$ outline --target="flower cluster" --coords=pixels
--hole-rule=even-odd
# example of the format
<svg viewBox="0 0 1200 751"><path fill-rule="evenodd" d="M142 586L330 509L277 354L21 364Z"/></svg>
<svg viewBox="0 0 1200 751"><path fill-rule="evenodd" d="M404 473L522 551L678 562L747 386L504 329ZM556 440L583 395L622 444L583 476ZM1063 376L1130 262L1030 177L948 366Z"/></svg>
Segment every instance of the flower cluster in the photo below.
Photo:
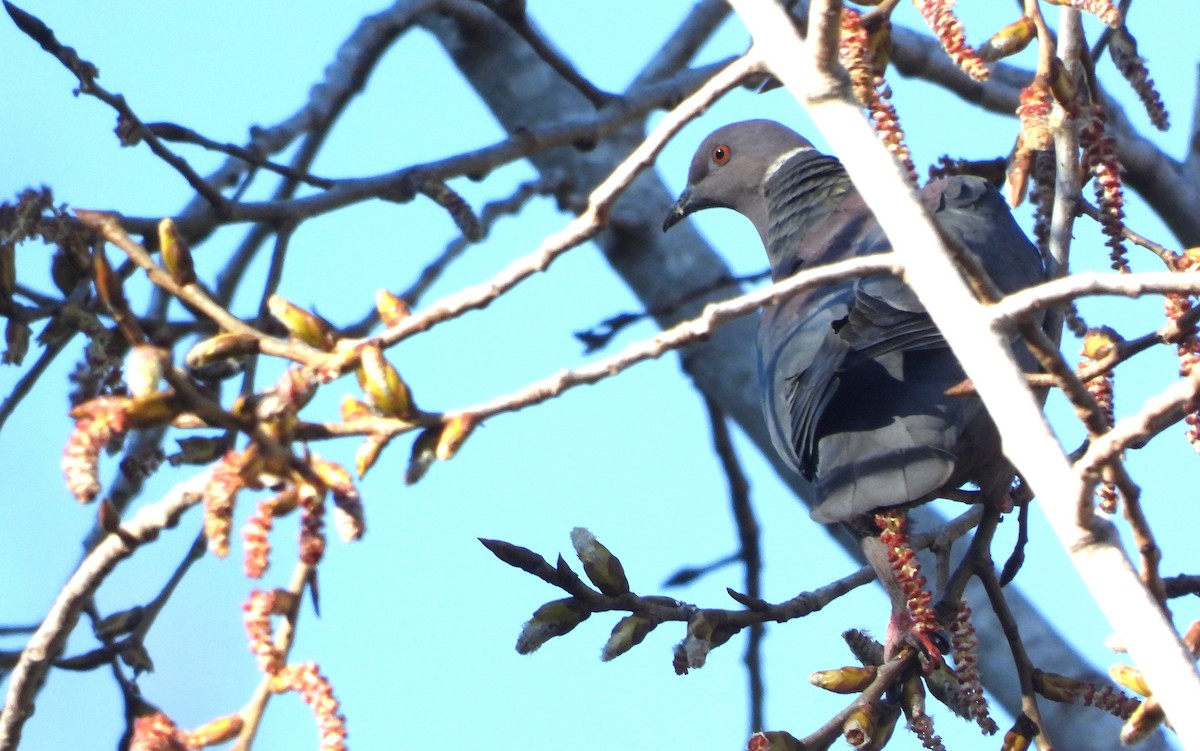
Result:
<svg viewBox="0 0 1200 751"><path fill-rule="evenodd" d="M1179 376L1189 377L1200 361L1200 340L1195 333L1188 333L1180 338L1176 344L1177 355L1179 359ZM1169 293L1164 297L1164 307L1167 318L1173 322L1177 322L1193 308L1193 301L1189 296L1177 293ZM1187 428L1185 436L1195 451L1200 454L1200 405L1193 404L1188 406L1185 421ZM1180 272L1192 272L1200 268L1200 249L1190 249L1183 254L1172 258L1171 269Z"/></svg>
<svg viewBox="0 0 1200 751"><path fill-rule="evenodd" d="M1091 682L1071 678L1061 675L1038 670L1033 677L1036 691L1047 698L1057 702L1093 706L1123 719L1127 719L1141 703L1110 686L1100 687Z"/></svg>
<svg viewBox="0 0 1200 751"><path fill-rule="evenodd" d="M139 716L134 720L129 742L129 751L185 751L188 747L186 743L186 733L178 728L172 719L160 711Z"/></svg>
<svg viewBox="0 0 1200 751"><path fill-rule="evenodd" d="M958 679L966 710L986 734L995 734L999 729L988 713L988 707L978 669L979 653L979 642L971 620L971 609L965 600L960 600L958 611L951 625L951 641L955 664L955 674Z"/></svg>
<svg viewBox="0 0 1200 751"><path fill-rule="evenodd" d="M941 43L944 49L954 62L976 81L986 81L989 76L989 71L984 62L973 48L965 42L965 33L961 23L953 11L954 0L914 0L914 3L922 14L928 26Z"/></svg>
<svg viewBox="0 0 1200 751"><path fill-rule="evenodd" d="M1033 167L1035 156L1050 149L1053 143L1049 120L1052 109L1052 96L1050 88L1044 76L1038 75L1031 84L1022 90L1016 112L1021 124L1021 129L1017 138L1008 177L1011 205L1018 206L1024 199L1030 171Z"/></svg>
<svg viewBox="0 0 1200 751"><path fill-rule="evenodd" d="M272 528L275 515L273 499L259 502L254 513L250 516L242 530L243 546L243 570L247 577L256 579L261 578L268 568L270 551L269 534Z"/></svg>
<svg viewBox="0 0 1200 751"><path fill-rule="evenodd" d="M1039 250L1045 253L1049 245L1053 206L1056 194L1056 169L1053 150L1037 151L1033 157L1030 175L1032 179L1029 191L1029 198L1034 207L1034 224L1032 230L1033 236Z"/></svg>
<svg viewBox="0 0 1200 751"><path fill-rule="evenodd" d="M230 533L237 494L246 485L245 474L257 452L248 450L244 452L228 451L214 468L211 479L206 485L203 495L205 510L205 533L210 551L219 557L224 557L228 554Z"/></svg>
<svg viewBox="0 0 1200 751"><path fill-rule="evenodd" d="M883 78L890 41L890 21L884 18L870 30L863 26L861 13L845 7L842 12L839 57L849 74L855 95L868 111L874 128L887 148L904 166L911 181L916 182L917 174L894 106L890 99L892 91Z"/></svg>
<svg viewBox="0 0 1200 751"><path fill-rule="evenodd" d="M65 445L62 466L68 488L79 501L85 503L93 501L99 493L101 488L98 477L99 453L110 443L121 438L129 428L128 413L131 401L128 397L114 396L104 396L89 400L72 409L70 415L77 422Z"/></svg>
<svg viewBox="0 0 1200 751"><path fill-rule="evenodd" d="M1122 25L1113 32L1109 48L1111 57L1115 65L1130 84L1141 100L1153 125L1163 132L1169 128L1169 117L1160 95L1151 79L1143 58L1138 54L1137 43L1126 27Z"/></svg>
<svg viewBox="0 0 1200 751"><path fill-rule="evenodd" d="M322 751L345 751L347 732L345 717L339 712L340 706L333 694L333 689L327 678L321 674L316 663L309 663L284 666L273 678L271 684L272 689L277 692L294 691L300 694L303 701L310 706L316 718Z"/></svg>
<svg viewBox="0 0 1200 751"><path fill-rule="evenodd" d="M909 543L907 533L907 516L901 511L894 510L877 513L875 517L876 524L881 531L880 540L887 548L889 561L896 579L906 599L906 606L912 622L911 631L922 642L935 658L940 658L940 651L932 644L930 637L938 628L936 615L930 604L932 597L925 587L925 577L921 575L917 558Z"/></svg>
<svg viewBox="0 0 1200 751"><path fill-rule="evenodd" d="M1105 127L1107 118L1101 105L1094 105L1089 119L1080 132L1080 138L1083 149L1083 167L1093 176L1093 185L1101 216L1101 225L1109 246L1112 269L1127 273L1129 269L1123 242L1124 222L1124 203L1120 165L1118 160L1115 140Z"/></svg>
<svg viewBox="0 0 1200 751"><path fill-rule="evenodd" d="M936 734L932 717L925 710L925 688L918 676L912 675L904 683L901 689L901 705L905 708L905 712L911 731L921 740L923 748L933 751L946 751L941 738Z"/></svg>
<svg viewBox="0 0 1200 751"><path fill-rule="evenodd" d="M312 709L316 718L321 740L321 751L345 751L346 725L328 679L322 675L315 663L285 664L285 654L274 644L271 616L285 614L294 604L292 595L286 592L254 590L243 607L245 614L243 618L251 650L256 655L260 669L271 677L270 688L274 693L297 692Z"/></svg>

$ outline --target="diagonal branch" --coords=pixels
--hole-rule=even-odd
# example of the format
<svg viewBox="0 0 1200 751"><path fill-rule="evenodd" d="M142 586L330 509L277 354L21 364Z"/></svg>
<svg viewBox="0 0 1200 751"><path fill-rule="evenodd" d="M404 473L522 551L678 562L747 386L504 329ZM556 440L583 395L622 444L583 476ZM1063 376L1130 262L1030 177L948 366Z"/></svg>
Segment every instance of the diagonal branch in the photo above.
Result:
<svg viewBox="0 0 1200 751"><path fill-rule="evenodd" d="M54 659L62 652L85 604L116 566L142 545L154 541L163 530L173 527L186 510L201 501L201 492L210 480L210 472L204 471L177 485L162 500L144 507L119 527L119 533L111 533L87 555L63 588L42 623L26 645L11 675L3 710L0 714L0 751L15 751L19 744L24 723L34 712L34 697L43 683Z"/></svg>
<svg viewBox="0 0 1200 751"><path fill-rule="evenodd" d="M1193 709L1200 704L1200 680L1186 647L1141 582L1119 544L1113 525L1093 517L1088 528L1077 526L1072 500L1091 491L1091 484L1076 475L1044 418L1020 371L1006 351L1004 330L992 327L986 313L963 281L927 212L892 157L875 137L844 85L823 76L816 60L822 54L802 42L780 5L762 0L733 0L733 5L750 30L757 49L792 94L805 105L814 122L841 160L907 267L907 278L978 388L1004 439L1005 452L1037 493L1053 529L1088 588L1160 699L1185 746L1200 746L1200 718ZM821 39L811 28L835 2L817 1L810 12L810 36Z"/></svg>

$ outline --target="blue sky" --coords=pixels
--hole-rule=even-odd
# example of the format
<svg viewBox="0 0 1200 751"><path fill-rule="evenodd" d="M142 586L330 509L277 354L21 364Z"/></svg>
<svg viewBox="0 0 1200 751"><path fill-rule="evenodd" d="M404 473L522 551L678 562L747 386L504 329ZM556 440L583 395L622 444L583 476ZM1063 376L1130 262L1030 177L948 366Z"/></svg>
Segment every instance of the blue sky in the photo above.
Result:
<svg viewBox="0 0 1200 751"><path fill-rule="evenodd" d="M682 747L741 748L747 734L740 638L713 653L706 667L680 679L671 672L671 648L683 635L682 624L665 624L628 655L604 665L597 656L618 616L601 614L527 658L512 650L521 623L559 591L495 560L474 538L501 538L551 556L570 553L569 530L585 525L622 559L635 591L651 595L676 568L721 557L736 547L722 477L711 453L702 403L669 356L533 409L492 419L452 462L440 464L415 488L401 483L409 442L400 440L362 484L368 535L354 546L331 540L321 571L322 617L304 612L293 660L318 660L342 701L356 749L482 743L498 750L548 744L597 749L668 743ZM125 95L143 120L182 123L214 139L241 142L250 126L271 124L297 109L346 34L383 3L107 3L102 6L30 1L23 5L101 69L103 85ZM408 341L390 353L423 407L448 410L508 392L564 367L589 361L571 333L638 306L592 247L585 245L486 309ZM120 149L112 133L114 114L96 100L72 97L73 77L4 19L0 26L0 90L9 106L0 126L0 196L44 182L68 205L149 216L175 214L191 196L184 182L144 148ZM0 507L0 623L36 622L73 568L95 510L76 505L63 486L58 460L68 432L65 392L75 353L60 359L0 433L0 466L7 477ZM336 177L374 174L489 144L504 135L427 36L414 32L393 47L330 138L313 172ZM442 210L420 199L410 204L367 203L305 224L295 237L280 293L339 322L358 319L380 285L402 290L457 231ZM249 590L236 550L227 561L206 558L194 568L147 641L157 669L140 680L144 694L188 728L240 708L258 681L257 668L245 646L240 607ZM882 630L887 600L873 588L854 593L806 621L772 627L766 646L769 726L804 735L844 703L807 685L808 673L851 661L836 634L852 625ZM599 86L620 91L689 9L691 2L564 3L530 0L530 14ZM767 599L783 600L853 569L739 435L762 525ZM919 169L945 153L982 159L1006 151L1016 133L1015 120L977 114L930 86L895 80L896 102ZM106 671L52 674L26 730L26 749L111 747L120 733L119 694ZM1114 661L1101 642L1108 631L1037 514L1034 545L1019 584L1099 667ZM1196 458L1179 436L1166 436L1130 461L1164 548L1163 573L1197 570L1182 525L1170 525L1176 504L1191 501ZM1200 54L1179 17L1169 24L1146 3L1136 5L1132 23L1176 126L1156 141L1175 157L1184 151ZM545 200L499 225L434 287L426 302L491 276L569 220ZM201 525L195 511L177 529L118 568L97 597L105 614L146 601L160 588ZM813 133L783 90L761 96L735 92L685 131L660 160L668 184L681 189L693 147L712 127L747 117L772 117ZM740 273L766 265L751 226L729 212L708 212L697 221ZM309 710L293 696L271 703L259 748L315 748ZM1164 352L1118 378L1118 410L1129 411L1174 375ZM1102 301L1083 307L1135 336L1158 326L1158 304ZM531 168L513 164L477 183L455 183L476 209L532 176ZM729 567L671 595L700 605L733 607L723 588L741 586L741 572ZM1010 4L962 3L969 38L977 43L1009 19ZM221 230L196 253L202 277L210 279L245 228ZM21 281L46 289L47 249L27 244L17 252ZM285 584L295 527L286 519L278 527L269 586ZM1084 223L1078 233L1077 268L1106 267L1100 236ZM747 37L734 19L703 53L706 61L742 51ZM941 711L937 728L952 749L977 742L974 728ZM1167 231L1131 198L1130 226L1171 246ZM307 414L334 416L340 395L358 390L348 381L328 387ZM250 315L266 268L259 263L233 310ZM1069 448L1081 437L1061 404L1051 406ZM354 441L318 446L324 457L352 461ZM151 501L183 475L164 469L144 496ZM181 150L202 174L221 160L198 150ZM1100 72L1113 94L1132 101L1107 61ZM623 333L621 343L653 334L644 323ZM902 5L896 20L916 28L919 14ZM1183 624L1200 615L1191 602L1175 608ZM7 393L20 371L0 370L0 391ZM70 652L88 649L91 639L75 637ZM148 288L140 280L129 291L136 301ZM910 736L894 747L917 748Z"/></svg>

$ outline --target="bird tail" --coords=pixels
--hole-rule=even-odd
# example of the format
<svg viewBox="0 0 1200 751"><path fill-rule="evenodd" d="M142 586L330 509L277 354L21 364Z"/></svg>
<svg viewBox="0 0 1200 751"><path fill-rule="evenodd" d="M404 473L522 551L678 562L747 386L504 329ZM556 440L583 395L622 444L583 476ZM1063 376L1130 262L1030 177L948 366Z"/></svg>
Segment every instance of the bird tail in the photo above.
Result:
<svg viewBox="0 0 1200 751"><path fill-rule="evenodd" d="M874 453L864 453L857 433L840 433L822 438L819 450L821 467L818 471L817 504L810 514L814 520L823 523L842 521L878 508L896 506L922 499L946 484L954 474L956 464L954 454L915 440L904 425L897 423L892 426L904 441L890 442L891 448L880 452L878 430L871 436L868 448L875 448Z"/></svg>

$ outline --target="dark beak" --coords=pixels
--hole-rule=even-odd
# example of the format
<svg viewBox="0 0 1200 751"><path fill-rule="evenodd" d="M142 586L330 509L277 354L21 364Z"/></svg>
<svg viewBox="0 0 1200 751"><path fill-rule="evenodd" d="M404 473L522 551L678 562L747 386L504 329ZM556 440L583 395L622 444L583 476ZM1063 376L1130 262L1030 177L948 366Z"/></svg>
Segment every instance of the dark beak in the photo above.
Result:
<svg viewBox="0 0 1200 751"><path fill-rule="evenodd" d="M663 231L665 232L694 211L696 207L691 205L692 199L692 190L690 186L683 191L675 203L671 208L665 218L663 224Z"/></svg>

